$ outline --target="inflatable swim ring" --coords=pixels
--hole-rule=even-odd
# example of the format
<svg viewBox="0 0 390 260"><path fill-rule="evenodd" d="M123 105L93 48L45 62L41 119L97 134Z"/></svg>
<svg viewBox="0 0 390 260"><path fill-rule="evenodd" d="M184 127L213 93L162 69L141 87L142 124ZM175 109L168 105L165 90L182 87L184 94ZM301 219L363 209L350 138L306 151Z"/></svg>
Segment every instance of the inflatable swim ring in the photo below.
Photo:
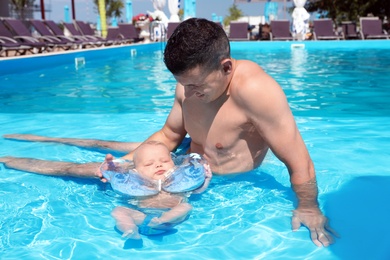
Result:
<svg viewBox="0 0 390 260"><path fill-rule="evenodd" d="M101 165L100 170L102 174L110 183L113 190L120 194L135 197L156 195L162 190L172 193L179 193L191 191L196 189L203 185L205 178L206 169L203 167L207 163L199 154L193 153L190 154L177 156L172 153L172 158L176 166L169 172L165 173L166 178L162 180L148 180L137 173L134 169L134 164L130 161L119 159L114 160L108 163L105 162Z"/></svg>

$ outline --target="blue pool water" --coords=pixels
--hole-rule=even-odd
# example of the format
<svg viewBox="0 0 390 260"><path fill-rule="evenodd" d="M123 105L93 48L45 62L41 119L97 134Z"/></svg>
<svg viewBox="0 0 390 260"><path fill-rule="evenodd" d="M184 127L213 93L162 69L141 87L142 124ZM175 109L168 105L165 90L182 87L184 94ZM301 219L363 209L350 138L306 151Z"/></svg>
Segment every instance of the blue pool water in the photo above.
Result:
<svg viewBox="0 0 390 260"><path fill-rule="evenodd" d="M318 248L309 240L309 232L304 228L292 233L290 224L295 198L290 188L288 174L283 164L270 153L261 167L247 174L233 177L214 177L207 193L190 197L194 209L190 218L178 226L176 231L164 236L146 237L139 244L123 240L115 230L110 211L122 202L107 185L91 180L42 176L0 167L0 259L147 259L151 258L166 259L390 259L389 239L390 199L390 104L390 43L385 41L352 41L349 45L345 42L307 43L306 48L290 48L290 43L233 43L233 56L238 59L247 58L257 62L280 83L284 90L316 167L321 208L330 220L330 224L340 235L335 244L327 248ZM31 59L0 60L0 135L11 133L29 133L52 136L109 139L124 141L142 141L163 124L171 106L175 82L163 63L159 43L153 45L126 47ZM0 156L8 155L75 162L103 161L105 153L62 145L11 141L0 137ZM74 58L85 58L85 64L76 68Z"/></svg>

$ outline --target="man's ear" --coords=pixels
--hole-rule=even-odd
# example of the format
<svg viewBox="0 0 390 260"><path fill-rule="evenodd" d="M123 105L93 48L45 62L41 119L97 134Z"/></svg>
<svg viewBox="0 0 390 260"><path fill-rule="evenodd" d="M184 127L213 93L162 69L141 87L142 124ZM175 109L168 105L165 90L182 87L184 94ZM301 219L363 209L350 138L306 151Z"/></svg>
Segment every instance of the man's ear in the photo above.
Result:
<svg viewBox="0 0 390 260"><path fill-rule="evenodd" d="M224 73L229 74L232 72L233 68L232 65L233 67L232 60L230 59L225 59L221 61L221 63L223 70Z"/></svg>

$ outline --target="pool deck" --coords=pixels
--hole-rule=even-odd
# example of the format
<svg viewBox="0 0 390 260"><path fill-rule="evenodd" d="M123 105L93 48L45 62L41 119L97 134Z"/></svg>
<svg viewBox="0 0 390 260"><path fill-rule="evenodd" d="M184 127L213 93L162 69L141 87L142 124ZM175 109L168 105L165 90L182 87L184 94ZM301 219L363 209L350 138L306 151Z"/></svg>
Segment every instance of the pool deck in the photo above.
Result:
<svg viewBox="0 0 390 260"><path fill-rule="evenodd" d="M165 46L166 42L155 42L157 43L136 44L116 46L112 46L101 48L86 49L62 52L49 53L32 55L0 58L0 76L4 75L17 73L21 71L29 71L46 68L52 66L56 66L65 64L74 65L77 59L82 59L86 62L97 59L100 59L115 55L119 57L132 57L146 53L150 53L156 51L162 51ZM242 49L251 50L259 49L276 50L288 50L297 48L300 49L304 48L309 50L314 49L390 49L390 40L359 40L337 41L305 41L301 42L295 41L249 41L231 42L231 48L233 51Z"/></svg>

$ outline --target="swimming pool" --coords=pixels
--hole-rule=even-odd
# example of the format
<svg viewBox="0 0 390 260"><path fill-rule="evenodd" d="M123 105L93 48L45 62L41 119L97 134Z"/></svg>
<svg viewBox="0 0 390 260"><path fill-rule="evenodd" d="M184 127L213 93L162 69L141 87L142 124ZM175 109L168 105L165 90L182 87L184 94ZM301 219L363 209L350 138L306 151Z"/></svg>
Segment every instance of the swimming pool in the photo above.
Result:
<svg viewBox="0 0 390 260"><path fill-rule="evenodd" d="M191 218L177 227L177 232L164 236L146 237L139 243L124 241L116 231L109 211L122 200L113 194L108 185L89 180L41 176L0 167L1 218L0 235L0 259L95 259L99 258L120 259L267 259L389 259L390 188L389 152L390 140L390 84L388 80L390 69L390 41L370 41L309 42L291 49L291 43L232 43L234 58L248 58L257 62L280 83L285 92L316 167L321 207L341 237L329 248L317 248L310 240L308 231L302 227L298 232L291 232L290 221L295 199L290 189L287 170L272 154L268 155L262 167L245 175L230 177L215 177L206 193L190 198L194 208ZM164 122L171 105L174 92L174 79L164 67L160 44L151 44L51 56L34 59L5 59L0 61L0 134L15 133L32 133L40 135L141 141L160 127ZM78 162L103 161L105 153L61 145L10 141L0 138L0 156L9 155Z"/></svg>

